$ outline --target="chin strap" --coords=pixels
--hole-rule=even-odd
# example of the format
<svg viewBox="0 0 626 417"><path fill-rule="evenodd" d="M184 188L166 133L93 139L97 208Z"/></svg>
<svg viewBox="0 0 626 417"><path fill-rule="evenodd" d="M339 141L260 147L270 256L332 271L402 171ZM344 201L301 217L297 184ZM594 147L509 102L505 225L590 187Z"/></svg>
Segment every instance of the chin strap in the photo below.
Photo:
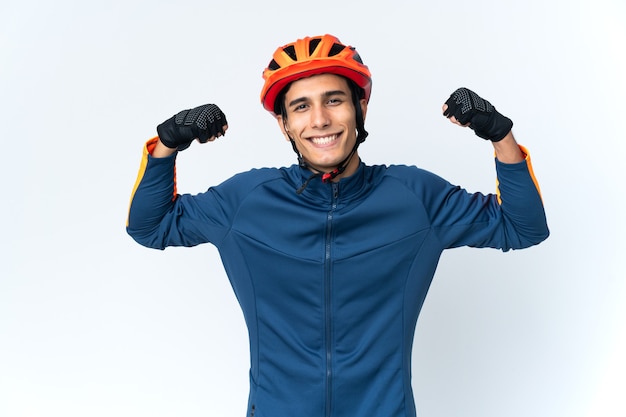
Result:
<svg viewBox="0 0 626 417"><path fill-rule="evenodd" d="M305 162L301 155L297 149L294 141L292 139L291 142L294 150L298 155L299 166L314 172L295 193L300 194L306 189L310 181L319 176L320 176L323 183L330 183L334 179L345 171L356 151L360 143L359 141L356 142L351 152L340 164L340 166L329 172L321 172L315 169Z"/></svg>

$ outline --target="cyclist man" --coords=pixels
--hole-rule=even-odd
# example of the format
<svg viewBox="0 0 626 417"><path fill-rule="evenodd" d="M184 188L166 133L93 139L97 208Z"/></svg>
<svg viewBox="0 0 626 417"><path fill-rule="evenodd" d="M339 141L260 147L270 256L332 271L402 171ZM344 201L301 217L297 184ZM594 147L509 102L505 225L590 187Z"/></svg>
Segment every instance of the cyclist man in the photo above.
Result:
<svg viewBox="0 0 626 417"><path fill-rule="evenodd" d="M262 105L277 119L279 128L298 156L298 163L289 167L256 169L237 175L199 195L179 195L176 190L175 169L176 154L197 139L204 143L224 134L228 127L225 114L213 104L182 111L157 127L158 136L147 143L137 182L132 195L127 230L134 239L147 247L190 246L209 242L216 246L245 317L250 339L250 391L247 415L256 417L357 416L412 417L416 415L411 386L411 353L416 322L443 249L463 246L499 248L504 251L528 247L544 240L549 234L539 190L526 149L517 144L511 132L512 122L485 100L466 88L454 91L442 109L451 122L472 128L478 136L491 141L495 150L498 187L496 194L470 193L423 169L405 166L369 166L359 159L358 148L368 135L363 125L371 92L371 76L356 50L330 35L300 39L277 49L263 74Z"/></svg>

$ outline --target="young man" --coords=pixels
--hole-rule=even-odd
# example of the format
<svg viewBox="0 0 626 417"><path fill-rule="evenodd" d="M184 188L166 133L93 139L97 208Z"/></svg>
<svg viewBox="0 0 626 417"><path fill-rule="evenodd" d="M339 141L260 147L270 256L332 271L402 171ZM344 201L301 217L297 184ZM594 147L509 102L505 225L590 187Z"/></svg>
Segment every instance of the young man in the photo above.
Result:
<svg viewBox="0 0 626 417"><path fill-rule="evenodd" d="M411 352L416 321L443 249L464 246L500 248L504 251L536 245L549 236L542 203L527 151L517 144L511 132L512 122L479 96L464 88L454 92L444 106L444 115L454 123L472 128L477 135L494 143L499 192L495 195L471 194L429 172L408 166L368 166L359 160L358 147L368 135L363 126L371 90L371 75L355 50L329 35L302 39L277 49L264 75L265 83L260 97L265 108L276 117L279 127L298 155L298 164L286 168L258 169L237 175L197 196L176 194L175 155L194 141L212 141L227 130L226 116L214 104L183 111L157 127L159 136L148 142L131 202L127 230L132 237L145 246L162 249L168 246L190 246L210 242L219 249L225 268L242 309L249 330L251 362L248 415L257 417L356 416L413 417L415 410L411 386Z"/></svg>

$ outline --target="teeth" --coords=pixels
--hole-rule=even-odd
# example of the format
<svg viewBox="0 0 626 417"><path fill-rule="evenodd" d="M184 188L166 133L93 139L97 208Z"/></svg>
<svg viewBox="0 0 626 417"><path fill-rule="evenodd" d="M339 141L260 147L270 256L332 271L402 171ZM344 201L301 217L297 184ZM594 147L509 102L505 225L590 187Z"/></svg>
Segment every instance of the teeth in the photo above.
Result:
<svg viewBox="0 0 626 417"><path fill-rule="evenodd" d="M322 145L327 144L333 141L337 138L337 135L330 135L332 136L322 137L317 137L311 138L311 141L315 144Z"/></svg>

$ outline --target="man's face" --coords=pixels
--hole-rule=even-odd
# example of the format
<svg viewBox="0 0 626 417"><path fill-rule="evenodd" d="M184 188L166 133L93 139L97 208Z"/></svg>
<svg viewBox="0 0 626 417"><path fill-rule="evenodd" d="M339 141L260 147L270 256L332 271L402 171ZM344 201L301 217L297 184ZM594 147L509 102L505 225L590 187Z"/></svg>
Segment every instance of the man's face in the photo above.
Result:
<svg viewBox="0 0 626 417"><path fill-rule="evenodd" d="M353 149L356 141L356 121L355 110L347 80L342 77L332 74L322 74L301 79L292 83L285 96L286 117L278 116L279 125L287 139L291 138L295 141L297 148L308 165L315 170L322 172L329 172L337 168ZM355 154L342 176L348 176L355 172L359 164L358 155ZM366 99L360 102L364 117L367 109Z"/></svg>

